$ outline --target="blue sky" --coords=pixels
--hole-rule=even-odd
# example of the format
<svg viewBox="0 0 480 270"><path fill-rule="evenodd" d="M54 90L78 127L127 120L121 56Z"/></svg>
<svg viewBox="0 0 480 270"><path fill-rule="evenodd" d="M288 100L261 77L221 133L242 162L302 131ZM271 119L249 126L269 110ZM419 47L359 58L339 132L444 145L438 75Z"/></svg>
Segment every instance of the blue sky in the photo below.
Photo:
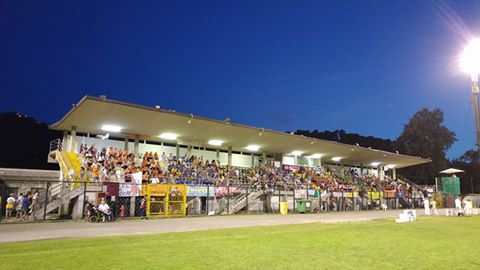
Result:
<svg viewBox="0 0 480 270"><path fill-rule="evenodd" d="M480 1L201 1L53 1L7 0L0 2L0 111L18 111L50 123L57 120L84 95L106 95L112 99L147 105L159 104L164 108L220 119L230 118L235 122L283 131L299 129L340 130L385 138L395 139L413 114L422 108L441 108L445 113L445 125L457 134L458 141L448 153L449 158L457 157L473 147L475 141L469 77L459 71L457 60L468 40L480 33Z"/></svg>

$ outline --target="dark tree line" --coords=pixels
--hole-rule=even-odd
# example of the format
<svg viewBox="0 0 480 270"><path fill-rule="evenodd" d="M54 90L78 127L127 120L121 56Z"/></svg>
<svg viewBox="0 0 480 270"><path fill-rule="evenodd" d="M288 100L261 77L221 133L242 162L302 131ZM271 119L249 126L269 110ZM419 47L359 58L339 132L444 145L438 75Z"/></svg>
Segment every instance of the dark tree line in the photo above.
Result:
<svg viewBox="0 0 480 270"><path fill-rule="evenodd" d="M383 139L371 136L363 136L356 133L348 133L344 130L326 131L321 131L315 130L311 131L305 130L298 130L293 133L298 135L302 135L310 137L332 141L336 141L342 143L354 145L358 144L359 145L365 147L370 147L375 149L387 151L392 152L396 151L394 141L387 139Z"/></svg>
<svg viewBox="0 0 480 270"><path fill-rule="evenodd" d="M320 131L297 130L296 134L354 145L358 144L361 146L392 152L398 152L402 154L432 159L432 162L408 168L398 170L399 173L419 184L424 184L433 185L439 171L443 170L451 166L450 162L446 157L446 152L456 140L455 133L451 131L443 124L444 118L443 112L439 109L429 110L425 108L417 112L404 127L403 131L396 140L383 139L370 136L364 136L354 133L348 133L343 130L329 131Z"/></svg>
<svg viewBox="0 0 480 270"><path fill-rule="evenodd" d="M61 132L50 130L46 124L36 120L34 118L13 112L0 113L0 125L1 129L0 136L0 140L2 143L2 153L0 156L0 167L17 168L46 169L58 169L58 165L47 163L47 157L49 149L49 142L62 136Z"/></svg>

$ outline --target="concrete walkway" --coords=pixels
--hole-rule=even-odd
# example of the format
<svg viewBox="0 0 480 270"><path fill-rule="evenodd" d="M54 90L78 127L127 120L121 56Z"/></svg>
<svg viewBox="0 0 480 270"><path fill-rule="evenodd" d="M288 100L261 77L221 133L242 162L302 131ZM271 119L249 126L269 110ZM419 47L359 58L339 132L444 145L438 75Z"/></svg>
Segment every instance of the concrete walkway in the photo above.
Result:
<svg viewBox="0 0 480 270"><path fill-rule="evenodd" d="M277 214L249 215L210 216L179 218L169 218L149 220L132 220L118 221L110 223L96 223L94 224L83 221L74 221L43 223L13 224L4 224L0 225L0 243L51 239L74 238L144 234L193 231L228 228L232 228L256 226L265 226L291 224L313 223L316 222L325 223L352 222L365 221L382 218L392 218L397 217L401 210L391 210L389 211L336 212L316 214L292 214L284 216Z"/></svg>

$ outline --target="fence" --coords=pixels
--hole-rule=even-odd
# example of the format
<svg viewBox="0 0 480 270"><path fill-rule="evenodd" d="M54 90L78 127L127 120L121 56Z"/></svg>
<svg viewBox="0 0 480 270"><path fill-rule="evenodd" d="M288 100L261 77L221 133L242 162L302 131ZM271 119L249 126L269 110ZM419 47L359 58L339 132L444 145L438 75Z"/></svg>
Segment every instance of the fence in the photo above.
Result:
<svg viewBox="0 0 480 270"><path fill-rule="evenodd" d="M288 202L289 212L297 213L297 205L299 200L310 200L312 204L312 212L351 211L361 211L406 208L420 208L422 204L422 198L420 193L408 194L402 197L397 197L396 191L372 192L347 192L343 191L321 192L308 188L302 189L280 188L274 188L255 185L232 184L228 186L198 185L185 185L186 189L185 208L183 212L186 216L264 213L280 213L280 202ZM22 219L36 220L69 218L78 219L85 217L88 213L88 202L94 205L98 205L102 198L106 200L115 217L137 217L141 215L142 200L147 194L148 184L106 182L102 183L83 182L41 181L3 181L0 186L1 206L3 219L5 212L6 199L11 192L16 196L29 193L31 205L28 215ZM454 199L447 195L441 195L437 200L439 206L452 207Z"/></svg>

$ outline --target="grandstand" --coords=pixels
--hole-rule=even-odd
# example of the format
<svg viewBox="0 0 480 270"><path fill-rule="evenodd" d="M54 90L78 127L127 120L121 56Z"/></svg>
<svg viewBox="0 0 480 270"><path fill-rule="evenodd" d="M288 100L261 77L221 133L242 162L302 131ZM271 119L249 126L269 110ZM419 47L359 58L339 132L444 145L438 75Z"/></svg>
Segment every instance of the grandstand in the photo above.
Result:
<svg viewBox="0 0 480 270"><path fill-rule="evenodd" d="M149 213L160 215L179 215L192 214L229 214L244 211L249 212L278 211L278 203L282 201L290 202L290 209L295 210L296 199L318 198L318 210L349 210L372 209L385 202L391 208L413 205L418 193L406 179L398 180L396 169L431 162L427 159L372 149L365 147L322 140L238 124L230 119L222 121L162 109L158 106L148 107L111 100L101 97L85 96L62 118L50 128L63 131L63 138L51 142L48 160L59 164L60 174L58 181L49 181L43 186L36 189L47 196L41 196L39 211L33 215L37 218L47 218L52 214L62 215L67 213L75 218L84 217L86 200L96 204L102 198L106 198L117 215L132 216L140 214L140 201L146 195L149 199ZM151 193L154 189L148 186L153 184L170 184L168 192ZM181 194L170 195L171 190L186 190Z"/></svg>

